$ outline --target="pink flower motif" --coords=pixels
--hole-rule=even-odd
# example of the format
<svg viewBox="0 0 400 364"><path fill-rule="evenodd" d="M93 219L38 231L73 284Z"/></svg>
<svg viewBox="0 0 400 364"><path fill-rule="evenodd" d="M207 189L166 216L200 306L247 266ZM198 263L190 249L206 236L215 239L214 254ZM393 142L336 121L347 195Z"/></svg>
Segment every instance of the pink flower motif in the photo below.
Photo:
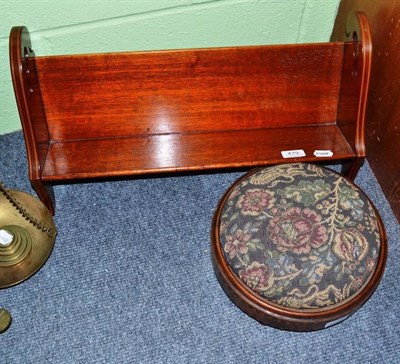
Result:
<svg viewBox="0 0 400 364"><path fill-rule="evenodd" d="M261 292L267 289L273 285L273 271L270 271L267 266L256 261L254 261L248 266L244 269L239 271L239 277L248 287L257 292Z"/></svg>
<svg viewBox="0 0 400 364"><path fill-rule="evenodd" d="M249 189L238 200L237 205L241 210L241 212L245 215L257 216L261 214L264 209L268 209L273 207L274 203L276 200L273 196L274 192L261 189Z"/></svg>
<svg viewBox="0 0 400 364"><path fill-rule="evenodd" d="M246 243L250 240L251 236L251 234L245 234L241 229L237 229L235 233L232 235L227 235L226 238L227 241L224 247L225 253L226 251L229 255L230 260L231 259L235 257L238 253L242 254L246 254L248 250L247 244Z"/></svg>
<svg viewBox="0 0 400 364"><path fill-rule="evenodd" d="M313 210L309 208L302 209L298 207L293 207L281 212L271 220L268 227L268 232L272 242L276 245L278 250L283 251L291 251L297 254L306 254L310 252L312 248L318 248L328 242L327 228L321 224L321 216Z"/></svg>

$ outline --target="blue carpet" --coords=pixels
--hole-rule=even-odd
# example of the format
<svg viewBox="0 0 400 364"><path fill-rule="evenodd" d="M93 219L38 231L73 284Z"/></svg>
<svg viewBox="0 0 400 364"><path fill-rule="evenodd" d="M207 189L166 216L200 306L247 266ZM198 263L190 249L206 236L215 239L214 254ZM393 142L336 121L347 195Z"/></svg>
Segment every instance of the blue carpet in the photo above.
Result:
<svg viewBox="0 0 400 364"><path fill-rule="evenodd" d="M143 179L55 186L57 208L55 220L59 231L54 251L46 264L36 275L19 285L0 291L0 307L8 308L14 319L9 330L0 336L0 363L282 363L400 363L400 306L396 298L400 295L400 253L399 244L400 228L369 166L364 164L355 182L367 193L379 210L387 230L389 250L386 272L382 282L372 297L359 311L342 323L325 330L311 333L295 333L282 331L259 324L234 306L221 289L213 273L209 237L212 215L219 199L228 187L241 173L225 173ZM34 194L28 181L25 152L22 134L17 132L0 136L0 179L9 187Z"/></svg>

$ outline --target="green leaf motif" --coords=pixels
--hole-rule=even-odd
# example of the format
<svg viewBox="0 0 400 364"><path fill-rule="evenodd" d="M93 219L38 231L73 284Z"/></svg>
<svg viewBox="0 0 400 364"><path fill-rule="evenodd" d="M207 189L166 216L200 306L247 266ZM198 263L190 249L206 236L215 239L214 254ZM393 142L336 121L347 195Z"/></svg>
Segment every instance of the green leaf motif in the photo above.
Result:
<svg viewBox="0 0 400 364"><path fill-rule="evenodd" d="M284 198L293 200L306 206L312 206L318 201L328 196L331 191L331 189L328 183L321 179L318 179L313 181L303 180L299 181L298 185L288 186L283 189L278 189L277 193Z"/></svg>

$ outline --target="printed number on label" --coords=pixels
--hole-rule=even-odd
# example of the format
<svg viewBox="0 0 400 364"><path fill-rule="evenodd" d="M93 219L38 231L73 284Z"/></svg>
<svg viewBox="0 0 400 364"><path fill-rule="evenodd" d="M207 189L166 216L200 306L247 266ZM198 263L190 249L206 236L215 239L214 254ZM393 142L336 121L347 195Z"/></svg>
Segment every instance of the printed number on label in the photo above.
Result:
<svg viewBox="0 0 400 364"><path fill-rule="evenodd" d="M282 151L281 152L283 158L290 158L305 157L306 155L304 151L305 150L298 149L300 150L296 150Z"/></svg>

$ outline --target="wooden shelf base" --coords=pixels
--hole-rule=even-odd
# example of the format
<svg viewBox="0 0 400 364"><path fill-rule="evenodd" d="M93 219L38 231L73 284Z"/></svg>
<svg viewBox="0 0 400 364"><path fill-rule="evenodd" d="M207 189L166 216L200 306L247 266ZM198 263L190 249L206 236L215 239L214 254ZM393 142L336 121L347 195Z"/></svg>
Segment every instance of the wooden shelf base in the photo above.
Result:
<svg viewBox="0 0 400 364"><path fill-rule="evenodd" d="M282 157L281 151L300 149L305 151L308 160L340 160L353 158L354 154L348 143L337 126L333 124L321 126L309 126L274 129L249 130L200 133L151 135L102 139L55 142L51 143L44 167L42 179L46 182L103 177L113 177L165 172L171 172L255 166L282 163L289 161L301 161L302 157L286 159ZM329 150L333 153L332 157L317 157L313 154L315 150Z"/></svg>

